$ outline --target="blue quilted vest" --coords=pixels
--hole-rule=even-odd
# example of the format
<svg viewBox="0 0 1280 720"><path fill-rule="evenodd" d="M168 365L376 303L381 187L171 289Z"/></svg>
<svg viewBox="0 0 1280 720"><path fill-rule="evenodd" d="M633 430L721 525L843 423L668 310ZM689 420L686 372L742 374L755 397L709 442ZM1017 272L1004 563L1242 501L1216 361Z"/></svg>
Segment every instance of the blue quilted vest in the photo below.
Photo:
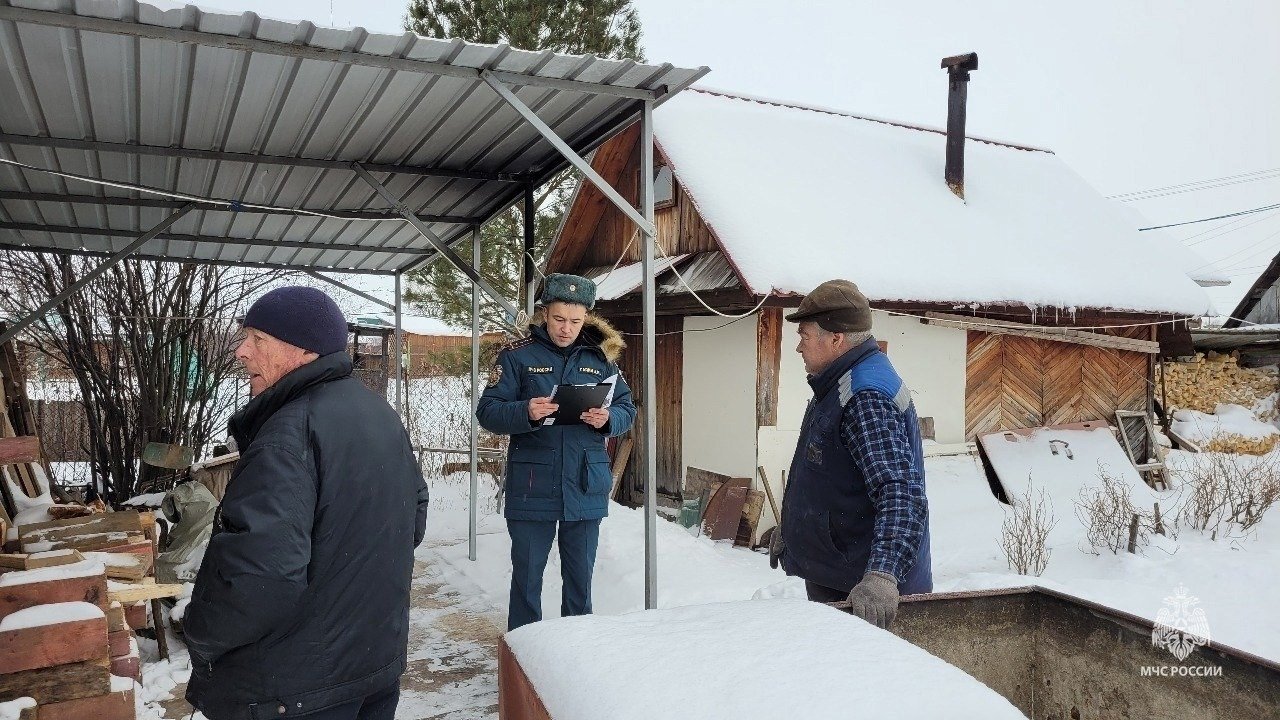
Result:
<svg viewBox="0 0 1280 720"><path fill-rule="evenodd" d="M787 573L836 590L850 590L864 576L874 540L875 505L869 496L863 475L840 439L840 423L845 404L859 391L873 389L891 399L905 416L913 454L912 461L923 477L924 461L917 414L905 384L873 338L837 359L825 371L809 379L815 394L805 414L785 493L782 528L786 549L782 562ZM913 566L899 582L899 592L905 595L932 592L932 582L928 522Z"/></svg>

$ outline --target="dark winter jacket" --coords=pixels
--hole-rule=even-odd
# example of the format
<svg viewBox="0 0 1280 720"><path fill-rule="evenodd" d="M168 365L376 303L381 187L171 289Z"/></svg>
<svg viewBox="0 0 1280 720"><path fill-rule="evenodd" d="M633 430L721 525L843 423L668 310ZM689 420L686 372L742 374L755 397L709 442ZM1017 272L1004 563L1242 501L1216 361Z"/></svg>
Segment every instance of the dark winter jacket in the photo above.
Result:
<svg viewBox="0 0 1280 720"><path fill-rule="evenodd" d="M621 335L603 320L590 314L576 342L567 348L558 348L548 335L544 324L530 326L531 335L504 348L491 372L488 386L478 403L477 416L480 424L491 432L511 435L505 484L506 502L504 514L508 519L545 521L564 520L572 521L601 519L607 515L612 478L604 439L623 434L631 428L636 412L629 388L614 362L624 346ZM617 375L608 423L598 430L585 424L547 426L529 421L528 400L549 395L557 384L594 384Z"/></svg>
<svg viewBox="0 0 1280 720"><path fill-rule="evenodd" d="M186 698L212 720L243 720L291 717L373 694L396 682L405 669L413 551L424 535L428 495L404 428L391 406L352 377L352 361L345 351L326 355L284 376L231 419L231 430L242 452L226 491L183 623L193 665Z"/></svg>

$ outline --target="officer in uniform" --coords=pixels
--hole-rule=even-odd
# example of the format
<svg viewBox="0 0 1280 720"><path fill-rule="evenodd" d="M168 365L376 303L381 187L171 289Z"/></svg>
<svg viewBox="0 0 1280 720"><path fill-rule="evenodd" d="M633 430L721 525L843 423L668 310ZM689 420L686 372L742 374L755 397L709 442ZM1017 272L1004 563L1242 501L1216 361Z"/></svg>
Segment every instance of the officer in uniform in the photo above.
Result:
<svg viewBox="0 0 1280 720"><path fill-rule="evenodd" d="M834 280L820 284L786 320L799 323L799 346L814 396L806 410L785 493L781 531L775 534L771 549L771 564L805 580L809 600L830 602L848 599L855 614L885 629L893 621L900 595L932 592L928 515L922 446L917 414L908 389L871 334L871 311L867 300L852 281Z"/></svg>
<svg viewBox="0 0 1280 720"><path fill-rule="evenodd" d="M505 516L512 545L512 570L508 630L541 620L542 581L552 542L558 534L563 586L561 617L591 613L591 581L601 521L607 514L612 478L605 440L629 431L636 413L630 390L614 363L625 345L620 334L601 318L591 313L597 288L588 278L554 273L545 279L540 309L528 336L505 347L499 354L477 408L477 419L486 430L511 436L505 482L506 494ZM615 383L609 407L590 409L580 416L581 423L545 422L559 408L550 396L555 385L596 384L607 381Z"/></svg>

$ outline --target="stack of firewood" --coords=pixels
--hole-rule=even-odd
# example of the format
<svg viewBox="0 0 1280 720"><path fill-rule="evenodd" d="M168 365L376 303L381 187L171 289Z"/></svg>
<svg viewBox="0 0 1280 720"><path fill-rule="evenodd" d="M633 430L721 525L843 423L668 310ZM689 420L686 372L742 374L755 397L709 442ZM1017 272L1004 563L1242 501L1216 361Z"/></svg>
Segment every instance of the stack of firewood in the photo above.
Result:
<svg viewBox="0 0 1280 720"><path fill-rule="evenodd" d="M1277 392L1280 381L1276 368L1243 368L1238 365L1238 354L1220 354L1212 352L1197 354L1193 362L1164 363L1157 369L1156 388L1157 397L1163 396L1168 406L1165 410L1190 409L1213 414L1217 405L1229 403L1252 408L1260 401ZM1260 417L1263 421L1274 419L1275 411L1269 410L1270 417Z"/></svg>
<svg viewBox="0 0 1280 720"><path fill-rule="evenodd" d="M1218 452L1234 454L1263 455L1270 453L1280 442L1280 435L1275 435L1259 438L1247 437L1236 434L1221 434L1199 444L1200 450L1206 452Z"/></svg>

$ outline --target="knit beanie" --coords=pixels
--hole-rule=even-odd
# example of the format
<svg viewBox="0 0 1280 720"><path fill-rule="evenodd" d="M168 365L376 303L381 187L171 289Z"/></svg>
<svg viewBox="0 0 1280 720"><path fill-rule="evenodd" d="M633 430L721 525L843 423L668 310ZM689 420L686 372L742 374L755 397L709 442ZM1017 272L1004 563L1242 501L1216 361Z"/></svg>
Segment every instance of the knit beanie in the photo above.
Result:
<svg viewBox="0 0 1280 720"><path fill-rule="evenodd" d="M287 286L272 290L264 295L251 306L242 322L243 327L257 329L294 346L322 355L347 349L348 334L346 320L336 303L324 292L316 288L301 286Z"/></svg>

